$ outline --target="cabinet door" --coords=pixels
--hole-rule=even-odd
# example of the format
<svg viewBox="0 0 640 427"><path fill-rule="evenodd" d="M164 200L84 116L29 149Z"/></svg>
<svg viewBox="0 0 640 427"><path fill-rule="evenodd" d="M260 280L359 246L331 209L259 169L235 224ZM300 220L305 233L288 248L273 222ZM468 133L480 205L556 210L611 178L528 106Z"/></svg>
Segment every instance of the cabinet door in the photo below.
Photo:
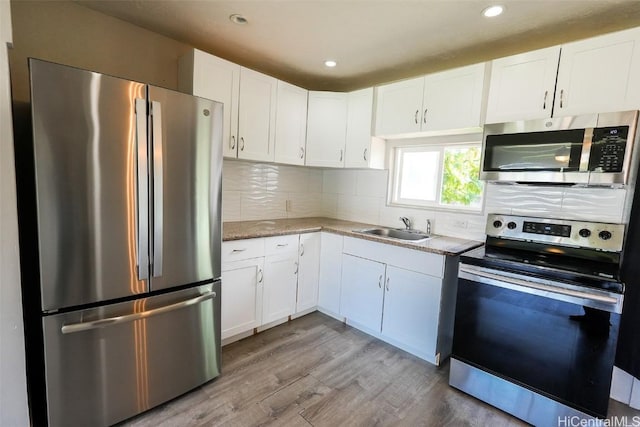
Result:
<svg viewBox="0 0 640 427"><path fill-rule="evenodd" d="M349 320L363 327L375 332L380 332L381 327L383 300L383 286L385 275L385 264L349 255L343 253L342 271L341 314Z"/></svg>
<svg viewBox="0 0 640 427"><path fill-rule="evenodd" d="M277 98L275 132L275 162L299 165L304 165L307 118L307 101L308 91L279 80L277 83Z"/></svg>
<svg viewBox="0 0 640 427"><path fill-rule="evenodd" d="M321 236L320 261L319 283L318 298L318 306L323 310L336 315L340 315L340 306L342 263L343 237L339 235L323 232L322 231Z"/></svg>
<svg viewBox="0 0 640 427"><path fill-rule="evenodd" d="M492 67L486 118L486 123L497 123L520 120L542 119L551 117L558 64L560 56L560 46L548 48L502 58L492 61Z"/></svg>
<svg viewBox="0 0 640 427"><path fill-rule="evenodd" d="M449 129L460 129L481 126L480 117L482 102L484 79L485 63L480 63L439 73L432 74L425 77L423 108L421 118L423 131L429 131Z"/></svg>
<svg viewBox="0 0 640 427"><path fill-rule="evenodd" d="M376 90L377 98L376 102L375 133L378 136L394 135L420 131L421 127L422 108L424 87L424 76L419 78L378 86Z"/></svg>
<svg viewBox="0 0 640 427"><path fill-rule="evenodd" d="M299 253L299 267L297 292L296 313L315 307L318 303L318 294L319 278L321 241L320 232L314 233L306 233L300 235Z"/></svg>
<svg viewBox="0 0 640 427"><path fill-rule="evenodd" d="M387 265L385 286L384 307L382 330L383 335L408 347L418 354L425 355L431 359L435 353L436 349L440 304L441 279Z"/></svg>
<svg viewBox="0 0 640 427"><path fill-rule="evenodd" d="M259 161L274 161L275 112L277 79L245 68L241 68L240 75L240 84L238 133L239 139L238 144L238 158Z"/></svg>
<svg viewBox="0 0 640 427"><path fill-rule="evenodd" d="M334 167L344 167L344 154L346 134L347 110L347 93L309 91L307 128L306 165L311 166Z"/></svg>
<svg viewBox="0 0 640 427"><path fill-rule="evenodd" d="M346 132L345 163L345 167L352 168L365 168L369 166L369 162L371 158L372 122L373 96L373 87L348 93L347 127Z"/></svg>
<svg viewBox="0 0 640 427"><path fill-rule="evenodd" d="M263 325L286 317L294 313L296 301L296 295L298 264L297 250L295 247L294 250L289 252L265 257L262 323Z"/></svg>
<svg viewBox="0 0 640 427"><path fill-rule="evenodd" d="M224 103L223 120L223 157L237 157L238 108L240 80L240 66L202 51L194 50L180 60L180 89L188 93Z"/></svg>
<svg viewBox="0 0 640 427"><path fill-rule="evenodd" d="M263 275L264 257L250 259L222 264L221 329L223 339L251 330L261 325L264 273Z"/></svg>
<svg viewBox="0 0 640 427"><path fill-rule="evenodd" d="M626 110L640 108L640 28L632 29L563 45L559 67L553 116L558 116Z"/></svg>

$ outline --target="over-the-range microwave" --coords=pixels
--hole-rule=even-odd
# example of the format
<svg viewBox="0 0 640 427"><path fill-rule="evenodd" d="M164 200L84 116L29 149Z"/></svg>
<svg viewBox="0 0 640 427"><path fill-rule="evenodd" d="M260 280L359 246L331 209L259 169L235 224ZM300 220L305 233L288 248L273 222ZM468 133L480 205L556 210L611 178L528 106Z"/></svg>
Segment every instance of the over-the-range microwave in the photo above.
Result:
<svg viewBox="0 0 640 427"><path fill-rule="evenodd" d="M575 116L485 125L484 130L480 178L492 182L569 184L593 186L621 186L627 184L629 175L638 119L638 111L626 111L622 112Z"/></svg>

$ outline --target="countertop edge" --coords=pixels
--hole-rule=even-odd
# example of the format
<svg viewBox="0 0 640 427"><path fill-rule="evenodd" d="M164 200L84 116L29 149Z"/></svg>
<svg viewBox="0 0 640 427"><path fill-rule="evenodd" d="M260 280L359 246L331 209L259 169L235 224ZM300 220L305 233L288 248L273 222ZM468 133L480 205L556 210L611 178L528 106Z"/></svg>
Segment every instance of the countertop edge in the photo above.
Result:
<svg viewBox="0 0 640 427"><path fill-rule="evenodd" d="M338 222L339 226L325 223L319 218L313 218L320 224L316 224L309 226L303 226L287 225L284 220L276 220L284 224L277 228L273 227L266 229L249 231L245 230L241 233L228 233L222 237L223 242L230 241L257 238L263 238L296 234L301 234L317 232L328 232L334 234L366 240L420 251L448 256L458 256L465 252L483 245L483 242L452 237L435 235L429 242L447 240L455 240L459 242L451 242L452 249L435 248L409 242L405 242L393 239L358 233L351 230L353 229L373 227L376 225L355 223L348 221L344 221L329 219L325 222ZM245 222L234 222L230 224L241 224ZM345 231L345 227L351 228Z"/></svg>

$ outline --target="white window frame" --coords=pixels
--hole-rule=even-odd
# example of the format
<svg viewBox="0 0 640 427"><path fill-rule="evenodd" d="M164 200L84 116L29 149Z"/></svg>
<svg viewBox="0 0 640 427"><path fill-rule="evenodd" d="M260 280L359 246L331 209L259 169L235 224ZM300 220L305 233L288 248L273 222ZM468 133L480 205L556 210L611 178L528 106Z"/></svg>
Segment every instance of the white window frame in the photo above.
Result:
<svg viewBox="0 0 640 427"><path fill-rule="evenodd" d="M397 147L395 150L395 164L393 170L393 182L392 203L399 205L410 206L431 207L438 204L440 198L442 182L443 161L444 147L419 145L421 146L411 146ZM407 152L427 152L438 153L438 161L436 174L435 195L434 201L423 200L419 199L404 199L400 197L400 190L402 182L402 177L401 173L403 158L402 154Z"/></svg>
<svg viewBox="0 0 640 427"><path fill-rule="evenodd" d="M443 179L444 157L445 149L452 148L481 147L481 138L468 137L457 141L426 141L422 140L410 141L388 141L387 153L389 172L389 182L387 198L387 204L390 206L395 206L415 208L426 208L434 210L441 210L451 212L453 211L482 214L484 208L486 188L484 184L479 205L475 206L441 204L441 198ZM433 202L429 201L408 199L403 199L399 197L400 183L400 171L402 159L401 152L408 152L424 151L435 151L439 152L439 158L437 176L436 198Z"/></svg>

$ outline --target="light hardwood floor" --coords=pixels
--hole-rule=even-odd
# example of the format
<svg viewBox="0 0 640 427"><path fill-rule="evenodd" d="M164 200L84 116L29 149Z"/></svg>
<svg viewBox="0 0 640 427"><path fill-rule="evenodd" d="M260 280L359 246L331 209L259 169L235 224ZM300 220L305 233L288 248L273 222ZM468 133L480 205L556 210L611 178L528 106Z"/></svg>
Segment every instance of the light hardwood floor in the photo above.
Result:
<svg viewBox="0 0 640 427"><path fill-rule="evenodd" d="M120 427L247 426L459 426L523 426L522 422L453 388L448 386L448 363L439 368L320 313L316 312L224 347L222 351L222 375L215 380L170 402L122 423ZM640 415L640 411L636 411L612 401L609 415Z"/></svg>

